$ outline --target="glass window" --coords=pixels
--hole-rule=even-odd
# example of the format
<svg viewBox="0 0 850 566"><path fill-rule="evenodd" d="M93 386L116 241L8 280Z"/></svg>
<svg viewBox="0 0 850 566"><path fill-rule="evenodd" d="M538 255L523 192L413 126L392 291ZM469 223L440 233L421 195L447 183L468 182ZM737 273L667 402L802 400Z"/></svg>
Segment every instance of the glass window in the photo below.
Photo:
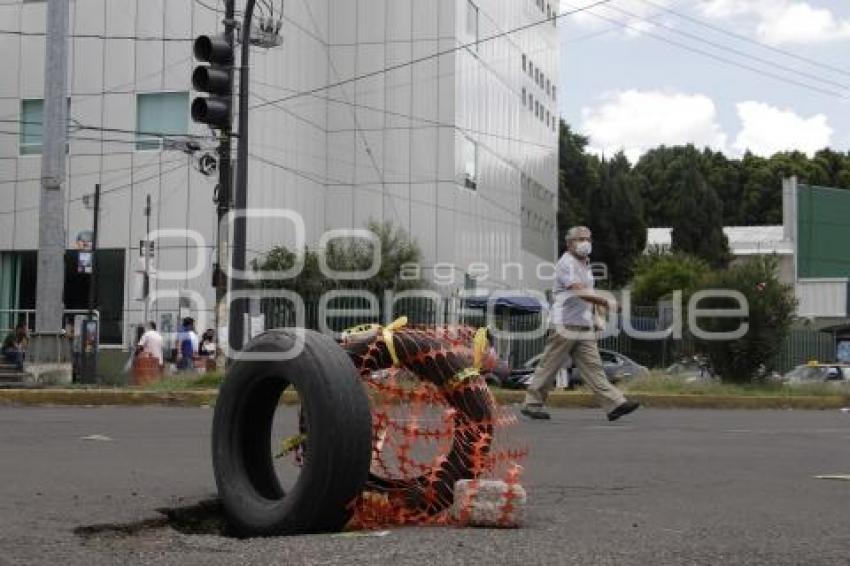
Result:
<svg viewBox="0 0 850 566"><path fill-rule="evenodd" d="M523 87L522 90L522 103L524 107L526 104L527 96L527 92L525 87Z"/></svg>
<svg viewBox="0 0 850 566"><path fill-rule="evenodd" d="M528 71L529 75L529 76L533 78L534 71L534 67L533 63L529 61Z"/></svg>
<svg viewBox="0 0 850 566"><path fill-rule="evenodd" d="M41 154L43 108L44 104L42 99L34 99L32 100L21 100L21 107L20 142L20 155Z"/></svg>
<svg viewBox="0 0 850 566"><path fill-rule="evenodd" d="M43 117L44 109L44 103L43 99L25 99L21 101L19 151L19 155L32 155L41 154L42 150ZM68 114L66 122L70 123L70 97L67 101ZM68 146L66 143L66 154L68 151Z"/></svg>
<svg viewBox="0 0 850 566"><path fill-rule="evenodd" d="M466 19L467 33L472 41L475 42L475 50L478 51L479 31L479 9L471 0L467 0L467 15Z"/></svg>
<svg viewBox="0 0 850 566"><path fill-rule="evenodd" d="M551 83L550 79L547 78L546 83L546 89L547 95L551 94Z"/></svg>
<svg viewBox="0 0 850 566"><path fill-rule="evenodd" d="M527 57L524 53L522 56L522 70L525 72L527 68Z"/></svg>
<svg viewBox="0 0 850 566"><path fill-rule="evenodd" d="M554 84L552 87L552 96L553 100L556 100L557 98L556 92L556 88Z"/></svg>
<svg viewBox="0 0 850 566"><path fill-rule="evenodd" d="M477 186L478 156L478 148L476 143L467 137L463 137L463 148L464 178L464 186L469 189L476 190Z"/></svg>
<svg viewBox="0 0 850 566"><path fill-rule="evenodd" d="M188 131L189 99L189 92L168 92L164 93L137 94L137 135L136 150L161 150L163 137L169 135L185 135Z"/></svg>
<svg viewBox="0 0 850 566"><path fill-rule="evenodd" d="M540 74L539 69L535 69L534 74L534 79L535 83L539 84L539 78Z"/></svg>

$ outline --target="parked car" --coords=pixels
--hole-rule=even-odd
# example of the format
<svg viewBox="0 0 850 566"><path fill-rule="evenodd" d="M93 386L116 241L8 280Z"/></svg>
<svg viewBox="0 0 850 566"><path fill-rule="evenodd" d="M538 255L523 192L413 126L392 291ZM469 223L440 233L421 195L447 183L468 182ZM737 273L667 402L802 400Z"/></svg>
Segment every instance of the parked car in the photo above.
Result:
<svg viewBox="0 0 850 566"><path fill-rule="evenodd" d="M850 384L850 365L846 364L836 363L827 364L815 362L812 362L796 367L782 377L782 381L785 385L792 386L820 383Z"/></svg>
<svg viewBox="0 0 850 566"><path fill-rule="evenodd" d="M612 383L618 383L636 377L648 374L648 369L620 353L600 348L599 352L607 379ZM539 354L529 360L521 366L512 370L510 378L504 382L503 387L517 389L523 389L527 387L534 373L542 359L543 354ZM582 384L581 375L577 368L573 366L571 359L562 369L566 372L568 388Z"/></svg>
<svg viewBox="0 0 850 566"><path fill-rule="evenodd" d="M714 379L716 375L707 357L695 355L686 357L666 368L665 373L671 376L682 379L689 382Z"/></svg>

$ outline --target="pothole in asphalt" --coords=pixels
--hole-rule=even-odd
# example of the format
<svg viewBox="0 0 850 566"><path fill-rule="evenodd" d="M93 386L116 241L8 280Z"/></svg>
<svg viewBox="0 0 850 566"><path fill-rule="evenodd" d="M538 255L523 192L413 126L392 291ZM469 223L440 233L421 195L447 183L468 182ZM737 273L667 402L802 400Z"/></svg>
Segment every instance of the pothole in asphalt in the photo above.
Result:
<svg viewBox="0 0 850 566"><path fill-rule="evenodd" d="M211 535L236 538L229 527L220 500L216 499L209 499L190 506L163 508L156 509L160 516L129 523L109 523L81 526L74 529L75 534L85 538L108 537L130 537L142 535L150 531L169 527L180 533L188 535Z"/></svg>

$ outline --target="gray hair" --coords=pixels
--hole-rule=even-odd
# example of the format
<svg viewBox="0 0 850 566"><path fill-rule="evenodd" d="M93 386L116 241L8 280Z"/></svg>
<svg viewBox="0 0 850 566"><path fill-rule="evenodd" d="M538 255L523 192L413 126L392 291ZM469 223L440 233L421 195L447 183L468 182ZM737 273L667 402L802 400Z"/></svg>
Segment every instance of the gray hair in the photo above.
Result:
<svg viewBox="0 0 850 566"><path fill-rule="evenodd" d="M591 236L591 231L585 226L574 226L569 229L565 237L566 243L577 239Z"/></svg>

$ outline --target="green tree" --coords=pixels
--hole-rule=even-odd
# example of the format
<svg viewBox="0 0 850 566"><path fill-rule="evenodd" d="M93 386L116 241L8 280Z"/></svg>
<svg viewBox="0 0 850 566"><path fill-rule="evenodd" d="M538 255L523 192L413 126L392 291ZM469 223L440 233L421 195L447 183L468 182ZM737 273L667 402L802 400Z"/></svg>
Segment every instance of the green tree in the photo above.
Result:
<svg viewBox="0 0 850 566"><path fill-rule="evenodd" d="M328 278L320 268L320 254L324 254L329 268L342 272L367 271L373 264L373 243L361 238L341 239L333 240L324 251L306 249L296 252L282 246L277 246L251 263L254 270L273 271L285 271L291 269L299 259L303 261L303 267L297 276L284 280L264 280L258 285L263 288L288 289L307 297L314 297L329 290L340 289L361 289L376 293L391 290L399 291L423 287L421 279L409 276L401 277L404 264L419 264L421 253L418 245L404 230L389 223L380 223L372 221L368 226L380 242L380 267L375 275L365 280L344 280Z"/></svg>
<svg viewBox="0 0 850 566"><path fill-rule="evenodd" d="M699 285L711 268L701 259L684 254L674 254L659 252L654 252L640 258L635 264L635 274L631 287L633 304L644 306L655 306L660 300L669 298L674 291L681 290L685 301Z"/></svg>
<svg viewBox="0 0 850 566"><path fill-rule="evenodd" d="M722 204L716 193L706 183L698 165L697 156L691 155L679 160L671 170L674 190L678 197L675 215L672 220L672 250L699 257L715 268L724 268L730 259L728 241L723 231Z"/></svg>
<svg viewBox="0 0 850 566"><path fill-rule="evenodd" d="M646 245L647 229L643 219L643 207L636 185L632 176L630 164L623 153L619 153L612 160L601 162L601 181L599 187L590 195L587 223L593 234L594 244L593 261L604 263L607 267L610 286L614 288L625 285L631 278L634 262L642 253Z"/></svg>
<svg viewBox="0 0 850 566"><path fill-rule="evenodd" d="M724 381L736 383L751 382L759 373L759 369L771 370L775 359L788 333L796 307L796 300L792 287L781 283L777 276L777 260L773 257L759 257L731 267L727 270L713 272L704 277L702 288L739 291L746 299L747 315L739 317L702 317L697 321L701 330L714 333L735 331L744 323L748 325L747 332L740 338L732 340L700 340L700 345L708 355L715 370ZM698 307L712 309L733 309L740 305L734 299L713 298L700 301Z"/></svg>
<svg viewBox="0 0 850 566"><path fill-rule="evenodd" d="M578 225L584 225L588 223L589 213L588 208L590 195L598 189L600 180L599 167L599 159L585 152L588 142L588 138L575 133L571 129L565 122L561 120L560 125L559 154L559 205L557 217L559 244L564 241L565 234L570 227Z"/></svg>

